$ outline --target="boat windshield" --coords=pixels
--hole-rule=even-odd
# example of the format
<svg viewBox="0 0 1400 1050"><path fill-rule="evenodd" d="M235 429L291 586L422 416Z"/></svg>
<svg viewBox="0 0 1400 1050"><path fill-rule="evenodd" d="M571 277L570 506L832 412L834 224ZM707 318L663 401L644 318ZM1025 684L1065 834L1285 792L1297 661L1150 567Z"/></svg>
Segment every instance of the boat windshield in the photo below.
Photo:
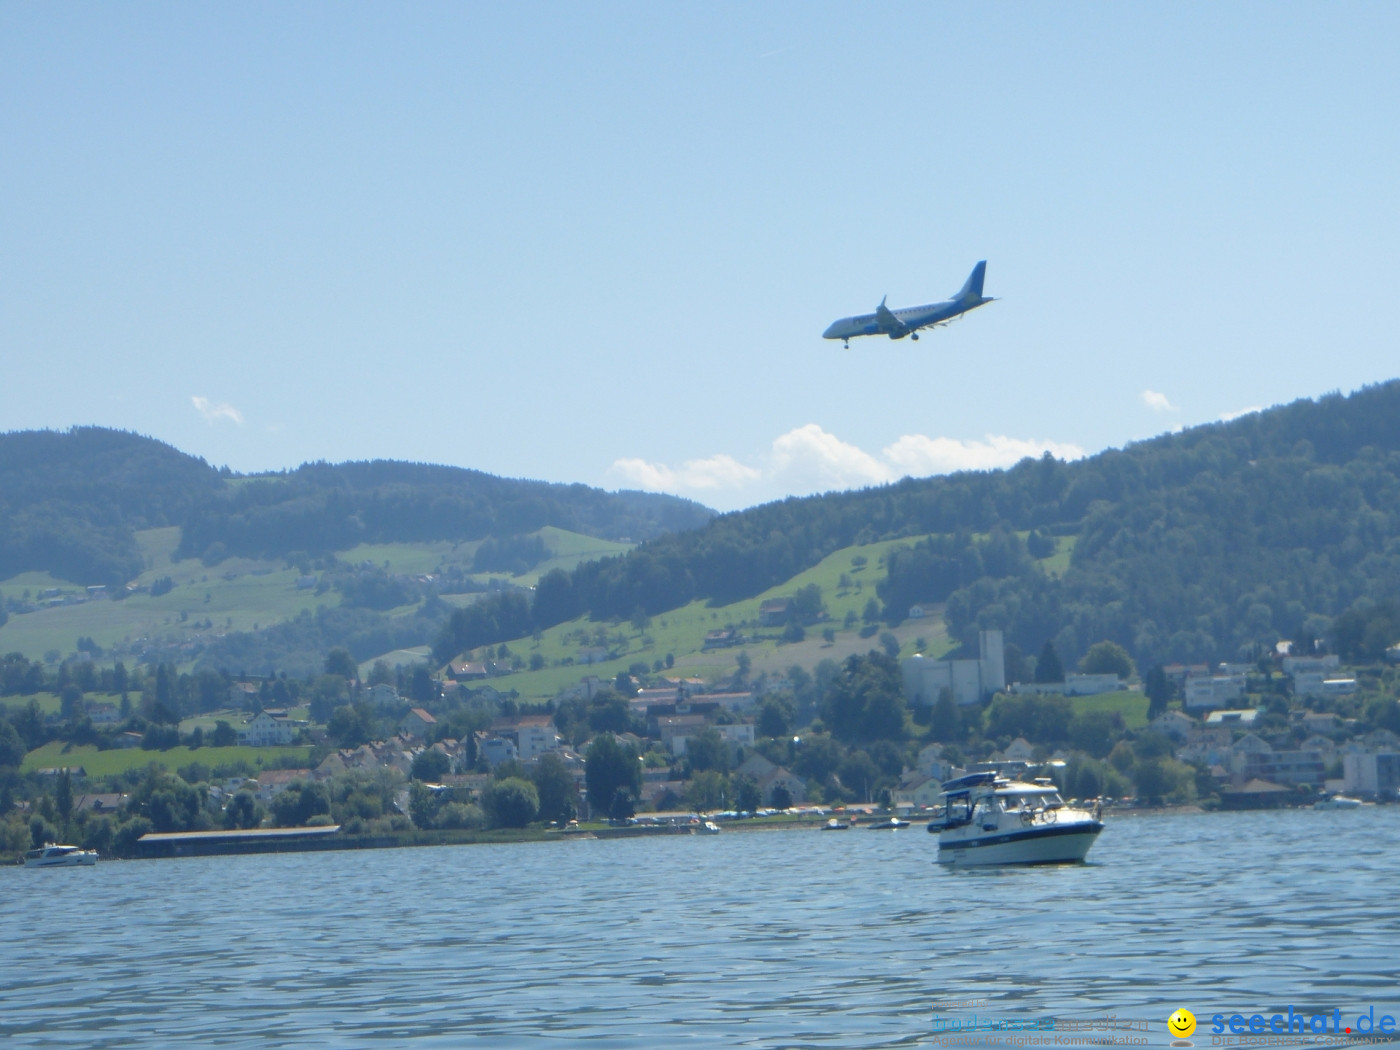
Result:
<svg viewBox="0 0 1400 1050"><path fill-rule="evenodd" d="M1008 793L1000 796L1000 800L1005 811L1013 812L1025 809L1056 808L1063 806L1063 801L1057 792L1027 792L1025 793Z"/></svg>

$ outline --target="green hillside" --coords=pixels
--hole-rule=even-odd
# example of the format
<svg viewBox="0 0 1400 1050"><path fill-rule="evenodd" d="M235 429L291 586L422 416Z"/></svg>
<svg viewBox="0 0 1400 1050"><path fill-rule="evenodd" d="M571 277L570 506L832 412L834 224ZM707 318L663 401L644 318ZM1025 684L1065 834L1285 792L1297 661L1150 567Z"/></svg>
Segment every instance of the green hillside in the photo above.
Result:
<svg viewBox="0 0 1400 1050"><path fill-rule="evenodd" d="M1024 652L1035 652L1049 638L1069 665L1100 639L1118 643L1143 665L1247 659L1285 638L1310 648L1318 638L1371 659L1400 638L1400 611L1390 610L1400 588L1400 380L1341 396L1333 394L1161 437L1068 464L1045 457L1002 470L905 481L881 488L787 500L716 518L705 527L645 542L623 558L581 564L572 574L544 574L530 607L505 595L454 613L434 649L438 658L587 616L608 622L661 617L699 602L743 620L745 604L775 591L848 547L899 539L910 543L875 585L884 623L898 626L912 605L942 605L950 637L969 646L981 629L999 628Z"/></svg>
<svg viewBox="0 0 1400 1050"><path fill-rule="evenodd" d="M144 568L130 581L138 590L122 600L89 600L87 589L44 573L28 572L0 582L0 593L13 610L0 629L0 653L19 652L34 660L49 654L74 655L79 638L90 639L104 651L104 660L138 661L151 651L182 666L192 666L229 636L251 636L321 610L341 608L345 596L335 588L297 587L303 572L279 559L227 558L211 569L198 559L177 557L181 529L171 526L138 531L133 535ZM457 585L479 588L474 592L441 594L442 611L411 640L414 646L429 642L439 622L454 606L471 602L494 583L517 587L531 587L543 572L572 569L585 559L623 555L631 544L598 539L550 526L531 534L542 541L549 556L521 576L471 571L478 542L425 541L418 543L362 544L319 560L318 580L333 580L368 562L391 576L448 573ZM410 604L377 611L363 610L371 619L402 620L417 608ZM325 656L320 648L300 661L317 667ZM376 649L359 654L367 659L380 653Z"/></svg>

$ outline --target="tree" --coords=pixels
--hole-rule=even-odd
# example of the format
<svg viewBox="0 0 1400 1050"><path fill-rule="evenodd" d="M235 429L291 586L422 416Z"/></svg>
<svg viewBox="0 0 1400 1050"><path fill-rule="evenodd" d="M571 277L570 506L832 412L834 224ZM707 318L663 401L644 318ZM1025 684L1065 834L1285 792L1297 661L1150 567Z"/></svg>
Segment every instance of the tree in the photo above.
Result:
<svg viewBox="0 0 1400 1050"><path fill-rule="evenodd" d="M374 661L368 679L368 685L372 686L382 684L395 685L396 679L393 671L386 660L379 659Z"/></svg>
<svg viewBox="0 0 1400 1050"><path fill-rule="evenodd" d="M609 732L595 738L585 755L585 779L590 809L595 814L608 813L618 792L626 790L634 797L640 795L642 779L640 762L632 747L619 741Z"/></svg>
<svg viewBox="0 0 1400 1050"><path fill-rule="evenodd" d="M227 747L236 746L238 741L237 731L225 720L217 720L212 734L210 743L212 747Z"/></svg>
<svg viewBox="0 0 1400 1050"><path fill-rule="evenodd" d="M780 783L774 785L770 795L770 805L774 808L780 810L785 810L789 808L794 804L791 795L786 786Z"/></svg>
<svg viewBox="0 0 1400 1050"><path fill-rule="evenodd" d="M718 810L725 807L728 796L728 777L717 771L709 770L696 775L692 780L686 794L687 802L691 809L700 812Z"/></svg>
<svg viewBox="0 0 1400 1050"><path fill-rule="evenodd" d="M224 826L228 829L247 829L257 827L261 821L263 813L255 797L248 791L238 791L230 799L224 811Z"/></svg>
<svg viewBox="0 0 1400 1050"><path fill-rule="evenodd" d="M757 732L763 737L779 737L787 735L795 717L795 709L790 699L784 695L767 695L760 706L756 724Z"/></svg>
<svg viewBox="0 0 1400 1050"><path fill-rule="evenodd" d="M73 804L72 782L69 770L66 766L59 777L55 792L55 807L66 836L69 822L72 814Z"/></svg>
<svg viewBox="0 0 1400 1050"><path fill-rule="evenodd" d="M935 741L942 743L953 743L961 737L961 720L957 705L953 698L951 690L945 687L940 689L938 699L933 705L931 722L929 728L929 736Z"/></svg>
<svg viewBox="0 0 1400 1050"><path fill-rule="evenodd" d="M1158 664L1151 668L1144 679L1144 691L1149 700L1147 716L1149 720L1155 719L1166 712L1171 693L1171 685L1162 665Z"/></svg>
<svg viewBox="0 0 1400 1050"><path fill-rule="evenodd" d="M762 806L762 797L757 782L751 777L746 775L737 777L732 783L736 806L740 811L753 813Z"/></svg>
<svg viewBox="0 0 1400 1050"><path fill-rule="evenodd" d="M331 813L329 794L322 785L303 781L295 781L273 799L271 807L274 825L279 827L304 826L316 815Z"/></svg>
<svg viewBox="0 0 1400 1050"><path fill-rule="evenodd" d="M414 757L411 767L411 777L415 780L434 783L440 782L442 777L451 772L451 759L443 751L432 748L427 748Z"/></svg>
<svg viewBox="0 0 1400 1050"><path fill-rule="evenodd" d="M539 798L535 785L526 778L512 777L493 782L483 791L482 802L490 827L523 828L536 819L539 809Z"/></svg>
<svg viewBox="0 0 1400 1050"><path fill-rule="evenodd" d="M326 657L325 668L327 674L336 675L348 680L352 680L358 677L357 665L349 651L343 648L338 647L332 649Z"/></svg>
<svg viewBox="0 0 1400 1050"><path fill-rule="evenodd" d="M899 639L890 631L880 632L879 641L886 654L892 659L898 659L901 647Z"/></svg>
<svg viewBox="0 0 1400 1050"><path fill-rule="evenodd" d="M731 750L729 741L724 738L714 726L710 726L686 740L686 753L693 770L698 771L715 770L723 773L730 768Z"/></svg>
<svg viewBox="0 0 1400 1050"><path fill-rule="evenodd" d="M1034 679L1038 683L1050 683L1063 682L1065 678L1062 664L1051 640L1047 640L1044 644L1036 663Z"/></svg>
<svg viewBox="0 0 1400 1050"><path fill-rule="evenodd" d="M1079 666L1082 673L1089 674L1115 674L1121 679L1127 680L1135 676L1136 670L1128 652L1120 645L1114 642L1105 640L1092 645L1081 660Z"/></svg>
<svg viewBox="0 0 1400 1050"><path fill-rule="evenodd" d="M575 800L576 792L572 774L560 756L551 751L539 757L531 774L538 796L539 816L540 820L564 823L575 818L577 811Z"/></svg>

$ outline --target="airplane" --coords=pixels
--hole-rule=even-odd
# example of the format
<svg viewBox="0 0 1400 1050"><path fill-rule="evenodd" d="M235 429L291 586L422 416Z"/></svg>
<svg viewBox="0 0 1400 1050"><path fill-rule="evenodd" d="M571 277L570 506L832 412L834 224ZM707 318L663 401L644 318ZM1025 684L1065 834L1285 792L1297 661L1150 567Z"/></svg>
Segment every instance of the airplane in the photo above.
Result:
<svg viewBox="0 0 1400 1050"><path fill-rule="evenodd" d="M849 349L849 339L858 336L886 334L892 340L900 339L907 335L913 340L918 341L918 332L921 328L942 326L965 313L996 299L982 295L986 264L985 260L978 262L961 290L950 300L915 307L892 310L886 307L884 297L874 313L844 318L832 323L823 334L824 339L842 339L845 349Z"/></svg>

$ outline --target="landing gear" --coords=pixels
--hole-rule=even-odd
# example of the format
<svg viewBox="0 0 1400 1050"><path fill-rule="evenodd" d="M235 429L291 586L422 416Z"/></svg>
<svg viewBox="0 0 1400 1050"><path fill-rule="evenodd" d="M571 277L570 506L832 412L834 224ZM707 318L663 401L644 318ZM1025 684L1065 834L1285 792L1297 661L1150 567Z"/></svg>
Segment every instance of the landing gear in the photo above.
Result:
<svg viewBox="0 0 1400 1050"><path fill-rule="evenodd" d="M920 338L917 332L910 333L910 337L912 341L916 341Z"/></svg>
<svg viewBox="0 0 1400 1050"><path fill-rule="evenodd" d="M843 348L849 351L849 342L846 338L843 342Z"/></svg>

